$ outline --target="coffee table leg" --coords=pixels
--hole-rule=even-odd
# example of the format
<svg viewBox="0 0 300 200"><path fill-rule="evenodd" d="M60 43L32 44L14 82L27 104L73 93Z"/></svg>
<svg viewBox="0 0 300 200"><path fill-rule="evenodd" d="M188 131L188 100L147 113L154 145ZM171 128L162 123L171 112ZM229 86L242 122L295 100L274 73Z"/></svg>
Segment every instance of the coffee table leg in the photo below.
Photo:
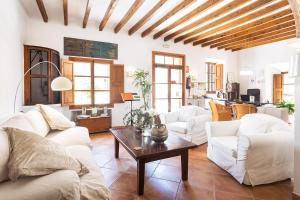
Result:
<svg viewBox="0 0 300 200"><path fill-rule="evenodd" d="M144 184L145 168L145 162L142 160L137 160L137 187L138 195L143 195L144 191Z"/></svg>
<svg viewBox="0 0 300 200"><path fill-rule="evenodd" d="M181 153L181 162L182 176L182 180L184 181L188 179L188 150L185 150L185 151Z"/></svg>
<svg viewBox="0 0 300 200"><path fill-rule="evenodd" d="M114 141L115 145L115 158L119 158L119 142L115 137L115 143Z"/></svg>

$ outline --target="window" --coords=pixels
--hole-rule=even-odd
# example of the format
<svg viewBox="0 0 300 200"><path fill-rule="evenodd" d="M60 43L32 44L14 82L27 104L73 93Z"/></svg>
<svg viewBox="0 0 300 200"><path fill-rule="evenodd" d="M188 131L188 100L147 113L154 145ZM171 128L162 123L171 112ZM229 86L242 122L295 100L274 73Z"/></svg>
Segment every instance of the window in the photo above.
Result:
<svg viewBox="0 0 300 200"><path fill-rule="evenodd" d="M44 104L53 104L60 103L60 92L56 91L52 91L50 87L51 81L59 75L57 70L49 63L43 63L38 65L34 68L30 70L28 74L25 76L24 83L24 99L25 105ZM59 52L48 48L34 46L30 46L24 45L24 73L36 64L43 61L50 61L57 65L58 68L60 68L60 59Z"/></svg>
<svg viewBox="0 0 300 200"><path fill-rule="evenodd" d="M207 62L206 64L206 68L207 80L206 79L207 85L207 92L210 93L214 93L219 90L222 90L223 88L223 65L221 64L219 64Z"/></svg>
<svg viewBox="0 0 300 200"><path fill-rule="evenodd" d="M184 69L185 57L184 55L167 53L157 52L153 52L153 107L160 113L176 110L184 104L185 96L185 89L184 84L185 76Z"/></svg>
<svg viewBox="0 0 300 200"><path fill-rule="evenodd" d="M73 108L79 108L84 105L87 106L99 106L106 105L113 106L114 103L121 103L122 101L120 93L124 92L124 65L118 64L114 64L113 61L88 58L80 58L72 57L68 60L62 60L62 74L73 82L73 87L71 91L64 91L62 94L62 104L70 106Z"/></svg>
<svg viewBox="0 0 300 200"><path fill-rule="evenodd" d="M75 61L73 65L73 69L74 97L74 105L97 105L110 104L110 68L111 62L102 61L104 62L98 61L85 62L79 61Z"/></svg>
<svg viewBox="0 0 300 200"><path fill-rule="evenodd" d="M294 102L295 100L295 96L294 98L295 92L295 80L294 78L290 78L288 75L288 73L283 73L283 100L287 102Z"/></svg>

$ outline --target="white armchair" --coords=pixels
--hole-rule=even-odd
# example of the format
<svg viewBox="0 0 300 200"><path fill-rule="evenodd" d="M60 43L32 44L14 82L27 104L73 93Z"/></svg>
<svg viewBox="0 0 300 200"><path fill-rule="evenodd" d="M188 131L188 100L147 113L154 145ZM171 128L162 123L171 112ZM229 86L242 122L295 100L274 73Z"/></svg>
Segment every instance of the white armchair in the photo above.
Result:
<svg viewBox="0 0 300 200"><path fill-rule="evenodd" d="M275 117L264 114L249 114L244 116L241 120L218 122L211 122L206 124L206 126L208 137L208 145L207 154L208 158L225 170L229 172L239 183L243 183L249 185L257 185L270 183L287 179L293 177L293 153L294 149L293 144L293 133L287 123Z"/></svg>
<svg viewBox="0 0 300 200"><path fill-rule="evenodd" d="M207 142L207 136L205 128L205 123L211 121L211 116L210 112L201 107L193 106L182 106L178 111L161 114L160 117L162 123L166 124L167 128L168 128L169 132L179 136L192 142L199 145L200 144Z"/></svg>

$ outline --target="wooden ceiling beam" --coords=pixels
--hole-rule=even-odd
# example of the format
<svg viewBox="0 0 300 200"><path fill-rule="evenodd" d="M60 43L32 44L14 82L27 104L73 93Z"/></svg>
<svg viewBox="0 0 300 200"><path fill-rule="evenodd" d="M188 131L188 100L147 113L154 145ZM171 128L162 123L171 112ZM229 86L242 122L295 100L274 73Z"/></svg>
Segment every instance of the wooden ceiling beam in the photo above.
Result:
<svg viewBox="0 0 300 200"><path fill-rule="evenodd" d="M86 28L88 21L90 13L92 6L92 1L94 0L87 0L87 2L84 16L83 23L83 28Z"/></svg>
<svg viewBox="0 0 300 200"><path fill-rule="evenodd" d="M205 31L214 27L218 26L243 15L256 9L258 9L263 6L273 1L271 0L259 0L261 1L257 1L249 5L239 9L225 16L206 25L196 29L186 34L180 36L175 39L175 42L177 42L187 39L184 43L185 44L191 43L192 42L196 40L193 36L201 33Z"/></svg>
<svg viewBox="0 0 300 200"><path fill-rule="evenodd" d="M216 43L210 45L210 48L213 48L221 46L225 44L229 44L234 42L238 40L244 39L248 37L254 36L258 34L262 34L267 32L270 31L274 31L283 28L295 25L294 19L292 15L290 15L285 17L263 24L259 26L253 27L244 31L234 34L230 36L225 39L222 39Z"/></svg>
<svg viewBox="0 0 300 200"><path fill-rule="evenodd" d="M252 33L252 32L256 32L258 30L264 29L270 27L275 26L282 23L293 20L292 19L292 14L285 16L278 19L276 19L272 21L267 21L264 23L256 25L257 24L255 22L242 26L235 28L239 31L234 30L228 31L223 37L219 37L216 39L202 44L202 47L209 46L227 41L228 40L232 40L240 36ZM193 45L198 45L198 44L194 42ZM261 19L262 20L266 18ZM255 25L253 24L254 23L255 23Z"/></svg>
<svg viewBox="0 0 300 200"><path fill-rule="evenodd" d="M165 33L184 23L189 20L190 20L195 17L199 15L203 12L211 8L219 3L223 1L224 0L209 0L207 1L196 8L190 12L186 15L177 20L173 23L164 28L158 32L154 34L153 39L157 39L158 38Z"/></svg>
<svg viewBox="0 0 300 200"><path fill-rule="evenodd" d="M246 25L239 26L235 28L228 31L211 36L207 38L201 39L197 41L193 42L194 47L195 46L201 44L202 44L202 47L208 46L210 45L216 40L239 32L250 28L256 26L272 21L282 17L285 16L292 14L292 11L289 9L285 9L287 10L284 10L266 17L262 18L250 23L244 24Z"/></svg>
<svg viewBox="0 0 300 200"><path fill-rule="evenodd" d="M288 0L290 5L293 12L294 18L295 18L296 28L296 33L297 31L296 35L299 39L300 37L300 0Z"/></svg>
<svg viewBox="0 0 300 200"><path fill-rule="evenodd" d="M164 38L165 41L167 41L177 36L178 35L182 34L202 24L219 17L225 13L226 13L250 1L248 0L241 0L237 1L234 1L229 3L217 10L197 20L170 34L165 37Z"/></svg>
<svg viewBox="0 0 300 200"><path fill-rule="evenodd" d="M68 0L63 0L63 7L64 21L64 25L66 25L67 27L68 23Z"/></svg>
<svg viewBox="0 0 300 200"><path fill-rule="evenodd" d="M128 32L129 35L132 35L134 33L140 28L144 25L145 25L158 9L162 7L167 1L168 0L161 0L155 5L154 6L142 19L141 19L133 26L132 26Z"/></svg>
<svg viewBox="0 0 300 200"><path fill-rule="evenodd" d="M42 16L44 22L48 22L48 16L44 5L43 0L36 0L36 2L38 6L40 12Z"/></svg>
<svg viewBox="0 0 300 200"><path fill-rule="evenodd" d="M233 52L245 49L254 47L268 44L281 41L293 38L297 37L296 36L296 34L292 34L284 37L275 38L273 37L268 40L267 40L260 42L254 43L250 45L245 46L241 48L232 49Z"/></svg>
<svg viewBox="0 0 300 200"><path fill-rule="evenodd" d="M107 23L113 12L117 4L118 0L111 0L109 5L101 22L100 23L99 27L99 31L102 31Z"/></svg>
<svg viewBox="0 0 300 200"><path fill-rule="evenodd" d="M268 6L264 8L245 16L237 19L233 21L223 25L215 28L211 30L201 34L193 37L194 38L191 38L191 41L198 41L202 39L204 39L209 36L214 35L219 32L224 31L231 28L231 29L249 21L262 16L273 11L281 8L288 5L288 2L285 0L283 0L279 2ZM291 12L291 10L290 9L286 9L284 14L290 14ZM190 39L184 41L185 44L189 42L190 40ZM275 19L276 19L276 17L272 18Z"/></svg>
<svg viewBox="0 0 300 200"><path fill-rule="evenodd" d="M237 48L243 45L244 44L256 42L262 40L263 40L270 37L275 36L282 34L284 34L288 35L293 32L294 34L295 32L295 26L290 26L290 27L279 29L274 31L268 32L251 37L245 38L247 39L240 40L230 44L218 47L218 49L224 49L225 47L225 50L236 48Z"/></svg>
<svg viewBox="0 0 300 200"><path fill-rule="evenodd" d="M188 6L196 1L197 0L183 0L182 2L177 5L170 11L157 21L144 31L142 32L141 36L144 37L150 34L154 29L167 20Z"/></svg>
<svg viewBox="0 0 300 200"><path fill-rule="evenodd" d="M277 25L269 27L263 28L254 28L251 30L247 32L246 32L242 35L237 36L229 40L223 41L222 41L219 43L214 44L210 46L210 48L214 48L230 44L234 43L236 41L245 39L250 37L254 37L254 36L263 34L277 30L289 27L295 25L295 21L292 20L290 21L279 23Z"/></svg>
<svg viewBox="0 0 300 200"><path fill-rule="evenodd" d="M135 0L135 1L129 9L125 15L121 20L116 26L114 29L114 32L117 33L122 29L122 28L130 19L137 11L144 2L144 0Z"/></svg>

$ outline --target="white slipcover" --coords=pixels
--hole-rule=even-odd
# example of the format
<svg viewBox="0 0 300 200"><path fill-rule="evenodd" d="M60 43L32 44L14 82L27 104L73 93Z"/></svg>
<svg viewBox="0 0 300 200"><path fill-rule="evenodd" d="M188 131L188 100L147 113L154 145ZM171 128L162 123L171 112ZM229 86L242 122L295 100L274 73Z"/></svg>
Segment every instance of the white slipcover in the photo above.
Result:
<svg viewBox="0 0 300 200"><path fill-rule="evenodd" d="M239 182L249 185L257 185L270 183L287 179L293 177L293 133L288 124L281 120L272 116L263 114L250 114L244 116L241 120L220 122L211 122L206 125L208 137L208 145L207 154L208 158L227 171Z"/></svg>
<svg viewBox="0 0 300 200"><path fill-rule="evenodd" d="M102 174L100 169L92 158L91 149L91 143L87 129L83 127L75 127L62 131L49 132L46 137L53 141L65 146L72 156L81 161L90 171L88 174L78 177L75 171L67 170L61 170L45 176L31 177L22 178L14 182L7 180L7 164L9 156L9 143L6 132L1 129L1 125L13 127L25 130L29 129L34 132L41 135L45 134L47 127L44 123L37 124L44 121L43 116L36 113L36 110L32 110L25 114L18 115L12 118L0 125L0 199L11 200L39 200L43 199L48 200L83 200L92 199L107 200L110 198L108 189L106 188Z"/></svg>
<svg viewBox="0 0 300 200"><path fill-rule="evenodd" d="M194 143L199 145L204 143L207 142L207 137L205 127L205 123L209 121L211 121L211 116L210 112L201 107L195 106L183 106L177 111L161 114L160 117L162 123L166 124L167 127L169 131L169 133L177 135Z"/></svg>

